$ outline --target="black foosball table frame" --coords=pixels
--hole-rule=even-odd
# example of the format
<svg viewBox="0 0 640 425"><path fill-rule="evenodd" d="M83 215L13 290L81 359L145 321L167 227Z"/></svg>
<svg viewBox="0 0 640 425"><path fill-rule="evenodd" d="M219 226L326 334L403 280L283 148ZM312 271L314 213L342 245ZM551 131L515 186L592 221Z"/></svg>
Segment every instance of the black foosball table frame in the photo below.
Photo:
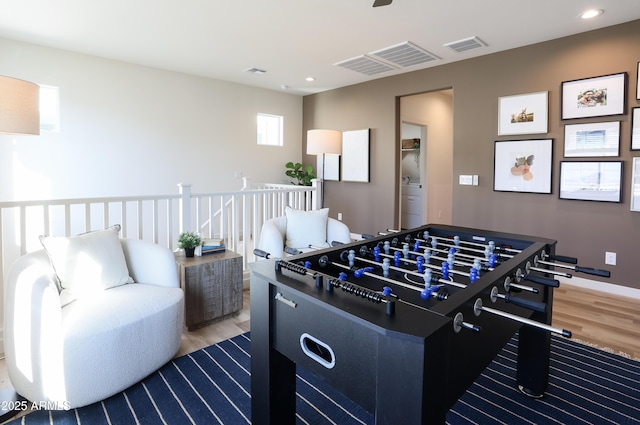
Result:
<svg viewBox="0 0 640 425"><path fill-rule="evenodd" d="M376 424L443 424L447 412L517 331L518 333L517 384L523 393L537 397L543 396L548 384L550 341L552 331L570 337L570 332L551 327L554 281L550 265L539 264L539 260L554 256L556 240L442 225L428 225L398 232L281 259L273 258L251 264L251 368L252 422L257 425L265 424L280 425L295 423L295 386L296 365L301 365L323 379L375 416ZM461 272L444 277L437 269L433 269L433 286L439 289L425 297L420 288L428 286L415 275L415 242L425 238L425 232L448 248L455 237L480 251L483 244L495 243L498 263L484 268L473 283L463 267L453 266ZM385 241L394 251L405 250L398 266L384 272L374 258L374 248L383 248ZM407 243L412 254L406 255ZM432 246L425 239L423 246Z"/></svg>

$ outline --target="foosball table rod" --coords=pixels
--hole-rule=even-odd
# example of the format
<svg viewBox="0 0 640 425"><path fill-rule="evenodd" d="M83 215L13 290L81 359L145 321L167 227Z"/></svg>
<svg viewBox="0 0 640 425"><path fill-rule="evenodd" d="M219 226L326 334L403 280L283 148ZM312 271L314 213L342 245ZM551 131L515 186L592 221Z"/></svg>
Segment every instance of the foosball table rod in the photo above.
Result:
<svg viewBox="0 0 640 425"><path fill-rule="evenodd" d="M544 323L537 322L533 320L489 307L483 306L482 301L479 297L474 304L474 315L479 316L482 311L512 320L541 329L560 335L564 337L571 338L571 331L551 326Z"/></svg>

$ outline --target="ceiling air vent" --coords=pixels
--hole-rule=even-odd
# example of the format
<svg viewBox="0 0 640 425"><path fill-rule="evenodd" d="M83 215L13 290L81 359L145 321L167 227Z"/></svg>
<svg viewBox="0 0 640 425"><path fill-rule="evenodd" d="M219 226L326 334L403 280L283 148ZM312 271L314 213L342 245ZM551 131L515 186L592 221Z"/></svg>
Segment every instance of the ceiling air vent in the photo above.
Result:
<svg viewBox="0 0 640 425"><path fill-rule="evenodd" d="M453 42L445 44L443 45L453 50L458 53L462 53L471 50L487 46L488 45L478 38L474 36L472 37Z"/></svg>
<svg viewBox="0 0 640 425"><path fill-rule="evenodd" d="M409 42L404 42L393 46L370 53L371 56L375 56L402 67L407 67L429 62L440 59L440 58L413 44Z"/></svg>
<svg viewBox="0 0 640 425"><path fill-rule="evenodd" d="M365 55L359 56L336 63L333 65L338 66L370 76L389 71L395 70L396 68L388 64L379 61Z"/></svg>
<svg viewBox="0 0 640 425"><path fill-rule="evenodd" d="M265 70L253 67L253 68L246 69L245 72L252 73L252 74L261 75L266 74L267 71Z"/></svg>

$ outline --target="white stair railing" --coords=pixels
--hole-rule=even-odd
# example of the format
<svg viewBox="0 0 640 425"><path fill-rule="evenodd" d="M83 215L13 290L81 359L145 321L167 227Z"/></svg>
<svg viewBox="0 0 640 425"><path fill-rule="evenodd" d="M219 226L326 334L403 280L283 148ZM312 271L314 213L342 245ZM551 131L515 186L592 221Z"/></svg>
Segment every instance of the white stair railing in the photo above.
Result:
<svg viewBox="0 0 640 425"><path fill-rule="evenodd" d="M0 202L0 275L2 279L13 261L23 254L42 248L38 237L43 234L67 236L104 228L119 223L122 227L121 236L151 241L173 250L177 249L177 237L182 230L198 231L206 238L224 238L227 248L243 255L243 267L255 260L253 249L259 242L259 232L265 220L283 215L286 206L307 210L319 208L317 181L311 186L264 184L251 185L244 178L243 189L235 192L193 193L189 184L179 184L179 194L151 196L70 199L30 201Z"/></svg>

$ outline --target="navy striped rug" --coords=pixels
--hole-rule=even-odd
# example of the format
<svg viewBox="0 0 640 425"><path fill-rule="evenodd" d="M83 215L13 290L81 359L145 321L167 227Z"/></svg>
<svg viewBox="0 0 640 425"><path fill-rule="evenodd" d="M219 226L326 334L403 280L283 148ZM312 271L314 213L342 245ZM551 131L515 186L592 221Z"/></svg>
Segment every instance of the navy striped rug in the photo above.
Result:
<svg viewBox="0 0 640 425"><path fill-rule="evenodd" d="M515 336L447 415L447 424L640 424L640 363L564 339L552 337L550 385L546 397L537 400L521 395L515 386L517 336ZM38 411L14 420L12 424L228 424L250 424L250 334L246 333L174 360L149 377L120 394L90 406L69 411ZM297 424L373 424L375 419L371 415L313 375L299 367L297 381Z"/></svg>

